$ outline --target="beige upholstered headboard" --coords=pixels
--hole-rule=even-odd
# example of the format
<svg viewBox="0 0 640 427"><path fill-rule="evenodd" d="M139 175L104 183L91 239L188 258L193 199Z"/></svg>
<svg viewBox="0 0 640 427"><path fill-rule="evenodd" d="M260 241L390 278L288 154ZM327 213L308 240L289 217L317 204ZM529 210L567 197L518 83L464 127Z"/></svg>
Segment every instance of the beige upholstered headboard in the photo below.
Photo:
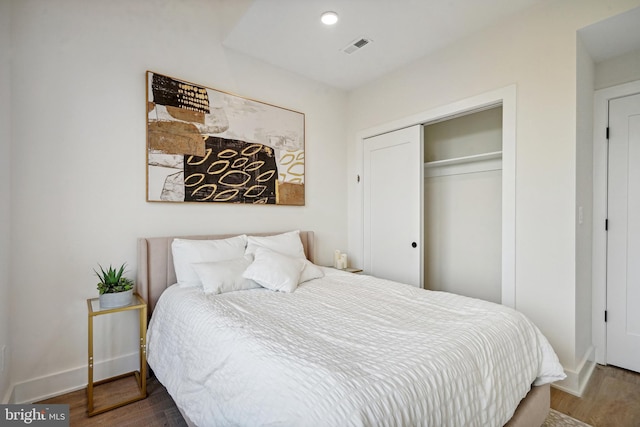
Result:
<svg viewBox="0 0 640 427"><path fill-rule="evenodd" d="M166 288L176 283L176 279L171 248L171 244L174 238L195 239L222 239L239 235L235 234L190 236L175 236L142 238L138 238L138 268L136 286L137 291L148 304L148 314L152 312L159 297ZM310 231L300 231L300 237L307 257L310 261L314 262L314 234ZM279 234L279 232L271 233L250 233L256 236L265 236Z"/></svg>

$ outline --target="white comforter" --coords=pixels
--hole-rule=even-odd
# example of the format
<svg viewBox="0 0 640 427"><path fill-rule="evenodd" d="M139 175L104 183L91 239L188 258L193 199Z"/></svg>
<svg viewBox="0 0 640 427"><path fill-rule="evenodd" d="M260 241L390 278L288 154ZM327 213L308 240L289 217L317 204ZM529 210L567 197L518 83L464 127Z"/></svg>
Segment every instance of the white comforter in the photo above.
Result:
<svg viewBox="0 0 640 427"><path fill-rule="evenodd" d="M357 275L326 269L326 277L301 284L295 292L289 294L259 289L206 296L201 289L172 286L164 292L154 311L148 333L148 362L159 380L182 409L198 426L413 426L502 426L512 415L519 402L528 392L532 383L539 385L564 378L564 373L552 348L536 327L521 314L504 306L442 292L432 292L363 275Z"/></svg>

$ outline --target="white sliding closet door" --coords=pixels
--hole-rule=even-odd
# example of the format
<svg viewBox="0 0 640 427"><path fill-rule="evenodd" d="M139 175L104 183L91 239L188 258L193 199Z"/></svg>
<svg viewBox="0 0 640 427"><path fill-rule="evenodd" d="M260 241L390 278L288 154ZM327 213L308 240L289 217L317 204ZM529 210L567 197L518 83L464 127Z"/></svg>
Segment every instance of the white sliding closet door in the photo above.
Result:
<svg viewBox="0 0 640 427"><path fill-rule="evenodd" d="M422 124L369 138L364 140L364 270L368 274L412 285L418 287L422 287L423 234L422 230L423 218L423 137Z"/></svg>

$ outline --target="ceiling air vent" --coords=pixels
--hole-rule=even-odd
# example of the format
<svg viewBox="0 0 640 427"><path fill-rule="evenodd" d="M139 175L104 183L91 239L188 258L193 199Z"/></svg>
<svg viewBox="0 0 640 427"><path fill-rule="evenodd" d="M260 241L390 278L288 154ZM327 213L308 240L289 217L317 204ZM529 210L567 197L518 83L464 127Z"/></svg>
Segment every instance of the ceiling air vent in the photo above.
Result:
<svg viewBox="0 0 640 427"><path fill-rule="evenodd" d="M351 54L369 44L373 41L364 37L361 37L353 41L343 48L341 50L347 54Z"/></svg>

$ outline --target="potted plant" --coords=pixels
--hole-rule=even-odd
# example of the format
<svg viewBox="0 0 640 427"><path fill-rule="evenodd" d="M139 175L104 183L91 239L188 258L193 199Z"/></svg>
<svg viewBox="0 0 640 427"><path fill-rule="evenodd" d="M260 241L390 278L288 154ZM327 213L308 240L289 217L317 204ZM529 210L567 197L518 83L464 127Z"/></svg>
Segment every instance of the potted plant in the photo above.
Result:
<svg viewBox="0 0 640 427"><path fill-rule="evenodd" d="M100 272L93 269L100 281L97 285L99 292L100 308L113 308L122 307L128 305L132 302L132 297L134 284L133 281L123 276L125 271L126 263L116 270L110 265L106 272L99 263Z"/></svg>

